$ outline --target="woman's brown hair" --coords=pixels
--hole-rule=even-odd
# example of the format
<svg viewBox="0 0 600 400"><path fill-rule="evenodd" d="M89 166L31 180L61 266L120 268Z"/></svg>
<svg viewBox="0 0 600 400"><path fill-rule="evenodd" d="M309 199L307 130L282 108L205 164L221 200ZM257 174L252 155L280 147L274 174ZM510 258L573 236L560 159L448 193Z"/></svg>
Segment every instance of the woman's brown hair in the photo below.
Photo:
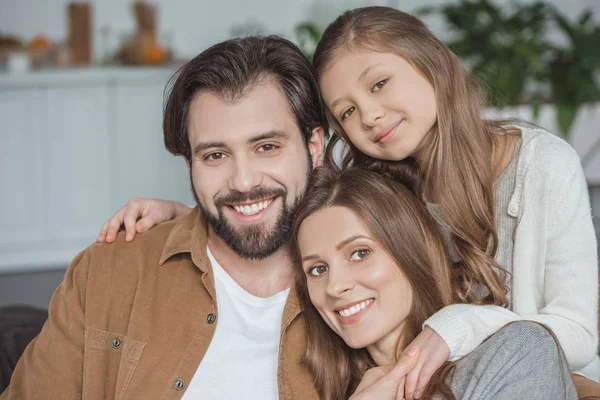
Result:
<svg viewBox="0 0 600 400"><path fill-rule="evenodd" d="M303 269L297 239L298 230L306 218L322 209L335 206L346 207L355 213L363 222L370 233L391 255L410 283L413 294L413 304L397 349L397 356L420 333L423 322L430 316L445 306L456 302L459 294L452 282L451 266L445 245L434 221L418 196L418 178L413 167L404 163L389 169L376 167L376 172L363 167L353 167L343 170L330 166L319 167L313 176L309 190L300 205L293 230L291 248L296 264L296 288L304 313L306 324L307 350L304 362L313 375L321 399L328 400L340 400L348 398L355 390L367 369L375 365L366 349L352 349L336 334L329 328L311 302L307 286L307 277ZM449 368L442 368L431 380L428 392L439 392L453 398L444 380Z"/></svg>
<svg viewBox="0 0 600 400"><path fill-rule="evenodd" d="M497 172L493 166L503 150L499 134L508 134L514 132L505 127L510 121L495 121L482 119L482 98L479 86L467 73L454 53L428 30L424 23L412 15L387 7L366 7L345 12L327 27L313 57L313 66L319 80L339 51L362 51L391 52L404 58L430 82L436 92L437 122L423 141L423 156L419 166L423 179L424 195L439 203L444 219L450 230L453 244L461 261L460 268L461 301L478 304L508 305L505 272L494 260L498 244L496 229L493 183ZM369 164L375 161L352 144L334 116L328 111L327 116L335 135L328 145L326 155L328 163L332 163L334 146L341 138L350 147L343 161L343 166ZM489 291L482 298L480 290L474 290L482 285Z"/></svg>

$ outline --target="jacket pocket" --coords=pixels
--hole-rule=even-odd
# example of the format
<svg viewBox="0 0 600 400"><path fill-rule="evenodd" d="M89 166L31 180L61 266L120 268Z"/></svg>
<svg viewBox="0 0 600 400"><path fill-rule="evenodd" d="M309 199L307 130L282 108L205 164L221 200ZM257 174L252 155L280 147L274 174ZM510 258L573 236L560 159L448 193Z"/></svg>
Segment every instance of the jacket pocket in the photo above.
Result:
<svg viewBox="0 0 600 400"><path fill-rule="evenodd" d="M132 339L122 334L98 329L87 326L85 330L85 343L83 373L83 399L109 399L122 400L146 344Z"/></svg>

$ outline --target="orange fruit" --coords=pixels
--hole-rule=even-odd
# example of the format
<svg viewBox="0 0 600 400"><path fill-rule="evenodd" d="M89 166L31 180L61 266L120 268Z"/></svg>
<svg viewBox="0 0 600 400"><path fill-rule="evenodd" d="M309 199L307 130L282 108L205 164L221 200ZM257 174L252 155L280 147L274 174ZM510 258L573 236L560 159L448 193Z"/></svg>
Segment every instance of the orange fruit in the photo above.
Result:
<svg viewBox="0 0 600 400"><path fill-rule="evenodd" d="M165 62L167 58L167 52L164 48L157 44L153 44L145 49L143 55L143 61L148 64L157 65L161 64Z"/></svg>
<svg viewBox="0 0 600 400"><path fill-rule="evenodd" d="M38 34L31 40L30 44L30 48L36 50L48 50L51 46L52 42L48 36L42 34Z"/></svg>

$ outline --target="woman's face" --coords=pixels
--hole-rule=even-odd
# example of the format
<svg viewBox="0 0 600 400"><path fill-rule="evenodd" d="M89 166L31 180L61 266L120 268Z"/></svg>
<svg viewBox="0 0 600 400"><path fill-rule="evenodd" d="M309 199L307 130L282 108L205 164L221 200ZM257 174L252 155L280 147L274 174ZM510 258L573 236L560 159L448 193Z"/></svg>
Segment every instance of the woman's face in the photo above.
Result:
<svg viewBox="0 0 600 400"><path fill-rule="evenodd" d="M432 129L437 119L436 99L433 87L426 78L405 59L393 53L387 53L367 51L352 51L340 50L334 57L322 74L319 83L322 95L327 106L354 145L369 156L380 159L396 161L412 156L418 158L423 140Z"/></svg>
<svg viewBox="0 0 600 400"><path fill-rule="evenodd" d="M412 307L412 292L410 284L393 258L368 230L362 221L353 211L344 207L335 206L320 210L303 221L298 232L298 244L302 259L302 266L307 278L308 291L313 304L329 327L351 347L356 349L379 345L384 342L397 341Z"/></svg>

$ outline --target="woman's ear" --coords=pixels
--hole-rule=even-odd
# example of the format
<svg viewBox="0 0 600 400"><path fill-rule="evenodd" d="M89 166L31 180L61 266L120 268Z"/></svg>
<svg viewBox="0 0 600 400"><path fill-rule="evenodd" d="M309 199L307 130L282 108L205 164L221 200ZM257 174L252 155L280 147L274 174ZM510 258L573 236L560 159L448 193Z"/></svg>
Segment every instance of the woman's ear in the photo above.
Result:
<svg viewBox="0 0 600 400"><path fill-rule="evenodd" d="M325 133L323 127L320 126L313 129L310 139L308 141L308 146L309 152L311 156L312 164L313 169L318 167L322 165L323 161L325 141Z"/></svg>

